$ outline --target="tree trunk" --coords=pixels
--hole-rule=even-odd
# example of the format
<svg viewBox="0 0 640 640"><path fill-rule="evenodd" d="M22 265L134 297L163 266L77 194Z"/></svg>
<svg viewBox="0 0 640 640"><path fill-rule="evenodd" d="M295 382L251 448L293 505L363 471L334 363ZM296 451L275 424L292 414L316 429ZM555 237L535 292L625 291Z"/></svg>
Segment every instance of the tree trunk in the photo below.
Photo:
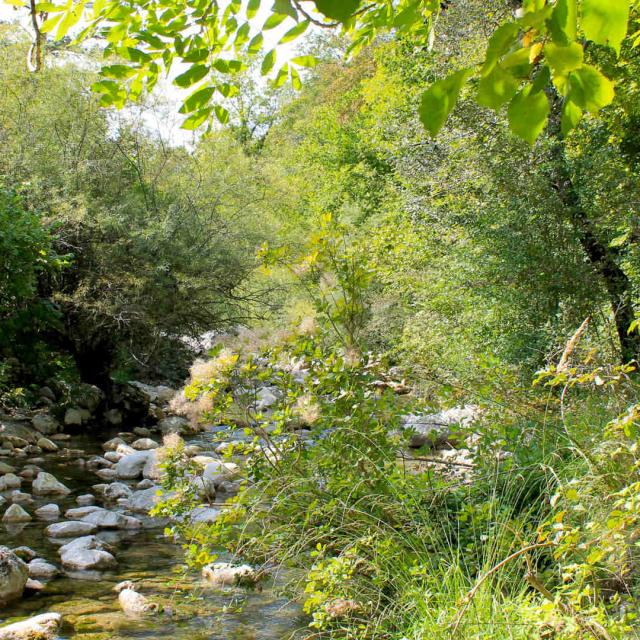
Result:
<svg viewBox="0 0 640 640"><path fill-rule="evenodd" d="M608 246L598 235L595 226L582 205L578 192L572 179L566 153L565 143L560 127L560 113L561 103L559 97L554 97L550 124L550 134L553 146L552 153L554 164L553 184L572 224L576 231L581 245L590 262L601 277L607 291L613 314L620 345L621 356L624 363L638 358L640 354L640 334L636 332L630 334L629 329L635 317L632 295L632 283L616 260L616 250Z"/></svg>

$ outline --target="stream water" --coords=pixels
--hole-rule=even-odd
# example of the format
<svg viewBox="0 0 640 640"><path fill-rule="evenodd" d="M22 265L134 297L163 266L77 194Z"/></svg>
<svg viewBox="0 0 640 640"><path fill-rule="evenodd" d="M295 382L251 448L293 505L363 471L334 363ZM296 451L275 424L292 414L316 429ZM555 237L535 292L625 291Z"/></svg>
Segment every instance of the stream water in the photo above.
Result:
<svg viewBox="0 0 640 640"><path fill-rule="evenodd" d="M163 527L156 523L139 531L101 531L98 536L114 546L118 569L108 572L63 573L47 583L44 590L11 603L0 611L0 624L37 614L55 611L65 616L60 638L90 640L141 638L153 639L202 640L284 640L306 625L299 608L276 596L274 589L267 584L260 592L237 589L219 591L207 586L196 571L187 571L182 563L181 549L163 536ZM42 504L57 502L62 512L76 506L76 496L92 492L91 485L101 482L93 473L78 466L73 457L64 458L58 453L43 454L44 461L38 465L72 489L72 493L64 498L34 497L34 503L24 507L31 513ZM0 524L0 544L12 548L27 545L48 561L60 567L57 545L44 534L44 528L52 522L35 519L26 524ZM120 609L114 587L119 581L131 579L135 581L142 593L163 605L163 613L139 619L127 617ZM83 450L82 458L102 454L101 443L110 436L101 433L100 439L86 435L76 436L63 444L66 448ZM8 458L0 458L19 469L27 462ZM193 439L193 443L200 444L215 434L204 434Z"/></svg>

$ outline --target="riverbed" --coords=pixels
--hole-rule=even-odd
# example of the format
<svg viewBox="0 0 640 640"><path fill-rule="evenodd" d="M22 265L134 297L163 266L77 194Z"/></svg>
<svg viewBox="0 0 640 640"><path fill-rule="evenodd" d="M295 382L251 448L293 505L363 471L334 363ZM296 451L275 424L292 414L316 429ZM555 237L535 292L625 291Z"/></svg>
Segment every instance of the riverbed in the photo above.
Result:
<svg viewBox="0 0 640 640"><path fill-rule="evenodd" d="M117 569L105 572L65 572L46 583L42 591L27 595L0 610L0 624L41 613L54 612L62 614L64 622L59 638L83 640L122 640L130 638L193 640L285 640L307 625L299 608L278 595L275 586L268 583L259 590L232 588L222 591L208 586L199 573L184 567L181 548L163 535L163 523L144 518L145 525L141 530L101 531L96 535L113 547L118 564ZM103 454L101 443L116 434L102 433L98 435L75 435L60 445L75 452L68 456L58 452L43 454L39 467L52 474L73 491L68 496L52 498L33 496L34 502L23 506L31 513L44 504L57 503L61 511L61 522L66 509L77 507L76 496L93 493L91 486L102 481L90 471L80 466L76 460ZM34 550L38 556L60 567L56 542L46 537L44 530L52 522L34 518L30 523L0 524L0 544L13 548L25 545ZM114 586L124 580L134 580L140 592L161 605L162 612L141 618L127 616L120 610ZM202 446L220 437L211 432L192 437L191 442ZM27 463L27 459L17 459L7 456L0 460L15 467L17 473ZM27 482L22 491L30 491Z"/></svg>

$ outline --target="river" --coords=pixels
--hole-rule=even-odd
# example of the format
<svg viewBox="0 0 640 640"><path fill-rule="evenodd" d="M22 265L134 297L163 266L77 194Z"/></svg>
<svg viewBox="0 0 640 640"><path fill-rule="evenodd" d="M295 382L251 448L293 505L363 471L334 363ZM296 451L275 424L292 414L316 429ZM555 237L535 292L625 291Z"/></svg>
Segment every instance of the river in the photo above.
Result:
<svg viewBox="0 0 640 640"><path fill-rule="evenodd" d="M53 611L63 615L62 639L93 640L155 639L200 640L285 640L307 625L298 607L277 596L272 585L267 583L262 590L232 589L223 592L209 588L196 571L186 569L182 562L181 549L164 537L162 524L148 520L142 531L101 531L98 536L113 545L119 568L108 572L64 573L48 582L42 591L13 602L0 611L2 624L25 617ZM74 458L103 454L101 443L116 434L102 433L98 436L78 435L63 443L66 448L83 451L69 458L57 453L43 454L44 461L38 465L72 489L72 493L62 498L33 496L34 503L23 506L31 513L44 504L56 502L64 515L65 509L77 507L76 496L93 492L91 486L102 481L92 473L79 466ZM35 519L25 524L4 524L0 526L0 544L13 548L26 545L47 561L60 566L56 542L46 537L43 529L52 522ZM162 604L164 612L139 619L126 616L121 610L113 587L122 580L134 580L142 593ZM215 433L197 435L187 442L206 446ZM27 462L6 457L0 460L16 467L17 473Z"/></svg>

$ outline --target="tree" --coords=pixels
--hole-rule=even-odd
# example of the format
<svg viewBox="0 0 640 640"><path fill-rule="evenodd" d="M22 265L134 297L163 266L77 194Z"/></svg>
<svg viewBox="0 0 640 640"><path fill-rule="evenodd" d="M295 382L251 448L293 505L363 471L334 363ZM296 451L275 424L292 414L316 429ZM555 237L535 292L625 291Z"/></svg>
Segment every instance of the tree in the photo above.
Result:
<svg viewBox="0 0 640 640"><path fill-rule="evenodd" d="M176 86L193 91L181 106L185 129L196 129L215 116L224 124L230 115L222 103L233 91L236 74L243 69L245 56L259 56L262 74L273 74L276 87L288 81L299 88L303 68L315 64L314 56L298 56L277 65L279 47L301 36L310 27L341 29L351 37L350 55L370 44L385 30L410 38L415 47L434 48L437 19L450 3L437 0L275 0L232 0L228 2L193 0L139 0L127 4L116 0L103 0L89 5L83 0L63 4L33 0L10 0L12 4L29 7L34 22L36 59L41 48L41 33L53 33L56 40L64 37L81 21L87 22L76 40L98 35L106 40L105 54L118 56L123 62L109 63L101 69L102 79L94 84L103 105L122 107L129 98L135 100L154 87L162 73L177 65L181 72L173 79ZM550 108L546 92L552 86L563 96L562 128L565 133L574 128L584 112L595 113L612 101L615 86L597 67L584 61L584 45L590 43L612 48L619 55L634 0L525 0L522 8L501 23L490 38L483 61L457 70L432 84L421 96L420 117L432 136L437 134L453 109L462 90L473 77L479 104L498 110L506 105L511 131L532 144L546 126ZM281 27L287 30L268 47L266 35ZM266 14L266 21L256 28L256 16ZM218 72L229 76L226 82L217 81Z"/></svg>
<svg viewBox="0 0 640 640"><path fill-rule="evenodd" d="M254 268L254 249L269 233L266 219L255 225L253 215L263 196L260 180L245 181L251 161L226 131L211 137L194 152L172 146L146 132L145 119L129 112L116 119L100 108L88 88L95 79L93 72L70 64L45 69L39 74L25 76L22 70L25 43L3 46L0 67L0 134L4 143L0 171L10 185L22 185L24 207L29 211L41 211L52 226L51 243L61 253L73 253L73 263L48 288L47 294L60 311L60 322L48 332L48 340L73 354L83 378L106 385L114 368L141 370L147 375L182 376L178 337L240 323L255 314L262 293L248 282ZM169 343L177 346L173 354L167 352Z"/></svg>

